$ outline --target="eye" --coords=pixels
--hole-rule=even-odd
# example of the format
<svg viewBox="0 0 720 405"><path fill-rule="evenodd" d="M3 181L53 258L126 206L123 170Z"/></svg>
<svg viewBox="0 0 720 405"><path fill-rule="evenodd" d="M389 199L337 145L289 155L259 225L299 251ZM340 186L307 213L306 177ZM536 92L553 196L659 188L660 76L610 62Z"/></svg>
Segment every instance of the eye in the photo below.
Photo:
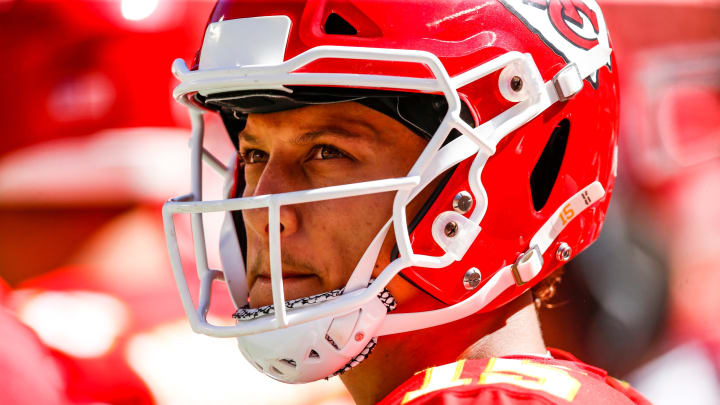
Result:
<svg viewBox="0 0 720 405"><path fill-rule="evenodd" d="M241 154L244 163L248 164L263 163L267 162L268 157L267 153L257 149L249 149L242 153Z"/></svg>
<svg viewBox="0 0 720 405"><path fill-rule="evenodd" d="M330 145L317 145L313 150L311 158L315 160L324 160L342 158L347 156L338 149Z"/></svg>

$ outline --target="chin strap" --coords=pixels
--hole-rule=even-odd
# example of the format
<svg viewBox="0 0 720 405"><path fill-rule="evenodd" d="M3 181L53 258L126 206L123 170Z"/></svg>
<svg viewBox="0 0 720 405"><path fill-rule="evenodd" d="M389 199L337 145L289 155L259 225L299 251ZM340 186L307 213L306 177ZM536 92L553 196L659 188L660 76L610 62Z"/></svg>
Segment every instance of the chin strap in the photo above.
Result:
<svg viewBox="0 0 720 405"><path fill-rule="evenodd" d="M338 289L314 295L291 300L285 302L285 307L288 309L298 308L304 306L318 304L338 297L342 295L345 289ZM268 305L257 308L250 308L248 303L247 305L237 310L232 316L239 321L246 321L273 314L275 313L274 305Z"/></svg>
<svg viewBox="0 0 720 405"><path fill-rule="evenodd" d="M368 343L361 353L356 356L350 361L341 369L335 372L331 375L325 378L327 380L332 377L341 375L350 370L358 365L367 358L377 345L377 337L373 337Z"/></svg>
<svg viewBox="0 0 720 405"><path fill-rule="evenodd" d="M287 301L285 303L286 309L291 309L316 304L334 299L342 295L346 288L342 288L311 296ZM250 308L246 306L237 310L232 316L239 321L246 321L269 315L274 314L274 305L267 305L259 308ZM377 344L377 337L373 337L362 351L350 360L346 365L329 376L326 379L343 374L358 365L368 357ZM386 308L388 313L394 310L397 304L392 294L386 289L384 289L377 297ZM335 349L340 350L338 346L330 336L326 334L325 338ZM375 280L371 279L369 285Z"/></svg>
<svg viewBox="0 0 720 405"><path fill-rule="evenodd" d="M290 309L299 308L305 306L314 305L331 300L343 295L345 288L334 290L306 297L290 300L285 302L285 308ZM274 314L274 305L268 305L257 308L250 308L248 303L247 305L237 310L232 316L239 321L246 321L269 315ZM386 306L388 313L396 308L396 302L389 290L385 289L376 297ZM371 279L369 285L375 280ZM332 340L329 340L332 345Z"/></svg>
<svg viewBox="0 0 720 405"><path fill-rule="evenodd" d="M377 344L377 337L373 337L368 343L361 353L356 356L351 360L341 369L337 371L330 376L326 377L326 379L343 374L358 365L369 356ZM396 308L396 301L390 292L384 288L383 292L378 295L378 299L386 306L388 313ZM333 344L332 340L327 336L325 337Z"/></svg>

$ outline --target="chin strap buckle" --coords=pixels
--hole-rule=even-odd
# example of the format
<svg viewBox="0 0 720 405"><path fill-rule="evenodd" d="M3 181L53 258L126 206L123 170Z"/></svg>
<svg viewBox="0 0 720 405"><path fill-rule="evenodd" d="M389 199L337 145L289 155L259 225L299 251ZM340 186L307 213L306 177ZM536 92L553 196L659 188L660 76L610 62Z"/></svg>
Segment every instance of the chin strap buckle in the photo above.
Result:
<svg viewBox="0 0 720 405"><path fill-rule="evenodd" d="M567 101L578 93L583 88L583 78L578 67L575 63L570 63L557 73L552 80L558 96L558 99L562 102Z"/></svg>
<svg viewBox="0 0 720 405"><path fill-rule="evenodd" d="M511 270L514 279L517 286L521 286L533 279L541 271L543 264L543 258L540 249L537 245L534 245L524 253L520 255L511 268Z"/></svg>

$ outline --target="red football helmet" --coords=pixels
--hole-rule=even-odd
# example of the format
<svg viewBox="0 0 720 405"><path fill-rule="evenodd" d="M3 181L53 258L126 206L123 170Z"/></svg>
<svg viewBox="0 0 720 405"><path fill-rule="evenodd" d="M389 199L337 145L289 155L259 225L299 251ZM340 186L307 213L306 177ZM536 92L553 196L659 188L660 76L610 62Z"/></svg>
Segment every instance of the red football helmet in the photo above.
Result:
<svg viewBox="0 0 720 405"><path fill-rule="evenodd" d="M243 353L258 369L283 382L304 382L326 377L358 364L374 346L377 336L431 327L498 307L522 294L598 238L616 176L618 109L617 77L605 21L595 0L485 0L412 2L368 0L246 1L220 1L212 14L202 46L190 70L181 59L172 67L180 82L173 96L190 108L193 119L193 193L169 201L164 208L168 245L183 303L194 330L214 336L237 336ZM243 127L246 114L345 100L357 101L395 118L429 142L406 177L239 199L237 191L243 188L242 168L226 167L203 150L203 113L220 113L232 137ZM368 247L344 289L286 302L283 295L279 206L395 190L393 215ZM267 208L269 217L271 279L274 306L246 310L247 290L243 261L244 235L241 210ZM193 305L180 259L172 215L179 213L192 214L198 275L203 280L198 309ZM383 288L398 274L448 306L434 311L388 314L395 304ZM213 326L206 321L211 283L216 279L224 280L238 309L236 326ZM221 243L223 270L208 270L201 213L226 211ZM201 201L201 162L202 158L231 181L227 200ZM392 228L398 246L390 264L371 282L370 278L382 241ZM405 206L437 177L442 180L419 214L408 223Z"/></svg>

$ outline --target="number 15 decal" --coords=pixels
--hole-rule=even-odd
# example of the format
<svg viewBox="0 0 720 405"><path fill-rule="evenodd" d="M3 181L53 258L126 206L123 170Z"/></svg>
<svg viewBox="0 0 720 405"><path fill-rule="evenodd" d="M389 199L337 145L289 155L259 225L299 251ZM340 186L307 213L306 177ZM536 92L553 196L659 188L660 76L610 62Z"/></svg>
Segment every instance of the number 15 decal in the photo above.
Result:
<svg viewBox="0 0 720 405"><path fill-rule="evenodd" d="M559 215L562 222L562 225L565 226L568 222L574 218L575 214L575 213L570 203L569 203L564 206L562 211Z"/></svg>

